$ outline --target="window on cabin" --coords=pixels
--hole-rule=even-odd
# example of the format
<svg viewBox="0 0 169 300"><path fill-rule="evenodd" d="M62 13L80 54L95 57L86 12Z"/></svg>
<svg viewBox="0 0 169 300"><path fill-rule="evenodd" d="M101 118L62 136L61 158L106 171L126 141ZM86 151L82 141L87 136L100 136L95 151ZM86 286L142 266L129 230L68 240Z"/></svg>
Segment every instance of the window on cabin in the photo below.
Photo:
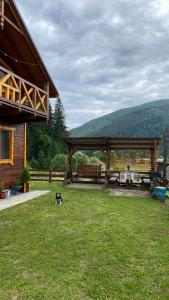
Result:
<svg viewBox="0 0 169 300"><path fill-rule="evenodd" d="M4 128L0 129L0 164L10 163L13 164L13 130L7 129L2 129Z"/></svg>
<svg viewBox="0 0 169 300"><path fill-rule="evenodd" d="M11 132L6 130L2 130L1 133L1 159L3 160L7 160L11 158L11 146L10 148L11 142Z"/></svg>

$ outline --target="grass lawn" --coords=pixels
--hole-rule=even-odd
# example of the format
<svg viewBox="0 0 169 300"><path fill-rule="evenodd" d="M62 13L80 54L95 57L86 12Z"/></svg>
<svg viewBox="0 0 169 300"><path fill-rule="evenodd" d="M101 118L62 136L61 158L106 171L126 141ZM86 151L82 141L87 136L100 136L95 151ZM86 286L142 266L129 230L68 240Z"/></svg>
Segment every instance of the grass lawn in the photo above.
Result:
<svg viewBox="0 0 169 300"><path fill-rule="evenodd" d="M107 192L99 190L79 190L63 188L61 184L33 183L31 188L50 189L51 193L16 207L0 212L0 300L27 300L31 299L48 300L78 300L139 299L153 299L169 299L169 206L151 199L115 197L109 196ZM64 205L55 207L53 201L55 191L62 191L65 201Z"/></svg>

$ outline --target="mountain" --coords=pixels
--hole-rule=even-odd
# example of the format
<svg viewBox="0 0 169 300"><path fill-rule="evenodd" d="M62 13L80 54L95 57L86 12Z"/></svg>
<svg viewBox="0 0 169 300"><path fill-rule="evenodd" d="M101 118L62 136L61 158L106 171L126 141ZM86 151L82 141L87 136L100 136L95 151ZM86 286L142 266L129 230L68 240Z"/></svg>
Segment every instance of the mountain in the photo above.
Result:
<svg viewBox="0 0 169 300"><path fill-rule="evenodd" d="M70 131L70 136L74 137L91 136L95 137L98 136L120 136L128 137L126 136L139 137L162 137L164 129L169 126L169 100L159 100L140 105L135 107L122 109L111 113L90 121L81 126Z"/></svg>

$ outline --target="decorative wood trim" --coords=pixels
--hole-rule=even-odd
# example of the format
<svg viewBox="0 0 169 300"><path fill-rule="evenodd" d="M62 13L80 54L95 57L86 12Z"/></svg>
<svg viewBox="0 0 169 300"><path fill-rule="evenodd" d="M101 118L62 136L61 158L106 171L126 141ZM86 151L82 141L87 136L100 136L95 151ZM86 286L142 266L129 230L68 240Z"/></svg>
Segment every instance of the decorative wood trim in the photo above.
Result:
<svg viewBox="0 0 169 300"><path fill-rule="evenodd" d="M11 134L11 163L13 166L14 162L14 132L12 129Z"/></svg>
<svg viewBox="0 0 169 300"><path fill-rule="evenodd" d="M17 25L11 20L7 17L5 13L6 9L7 9L6 4L10 5L10 1L8 2L5 0L0 0L0 26L3 31L4 27L4 21L6 21L8 23L14 28L21 34L25 36L25 34L20 26L20 24L19 24L17 19L13 13L13 15L16 19L16 23L18 23ZM11 11L13 12L12 9Z"/></svg>
<svg viewBox="0 0 169 300"><path fill-rule="evenodd" d="M4 0L0 0L0 27L2 31L4 28L4 17L5 19L4 12Z"/></svg>
<svg viewBox="0 0 169 300"><path fill-rule="evenodd" d="M42 113L46 115L46 119L48 116L48 92L45 91L27 81L11 72L8 70L0 66L0 71L3 71L2 76L0 80L0 98L2 98L7 101L8 101L12 104L16 104L21 108L23 107L28 109L32 109L32 111L38 114Z"/></svg>
<svg viewBox="0 0 169 300"><path fill-rule="evenodd" d="M1 160L0 158L0 165L9 164L13 165L14 164L12 159L10 160Z"/></svg>
<svg viewBox="0 0 169 300"><path fill-rule="evenodd" d="M10 164L13 165L14 163L14 132L16 129L11 127L1 126L0 124L0 131L4 130L9 131L11 135L10 138L10 154L11 158L9 159L0 159L0 165L6 164Z"/></svg>
<svg viewBox="0 0 169 300"><path fill-rule="evenodd" d="M49 121L49 83L47 82L45 86L45 89L47 93L47 101L46 99L47 103L47 121Z"/></svg>
<svg viewBox="0 0 169 300"><path fill-rule="evenodd" d="M0 130L14 131L16 130L16 128L4 126L0 125Z"/></svg>
<svg viewBox="0 0 169 300"><path fill-rule="evenodd" d="M21 34L25 36L24 32L10 20L8 17L4 16L4 20L7 22L13 27Z"/></svg>

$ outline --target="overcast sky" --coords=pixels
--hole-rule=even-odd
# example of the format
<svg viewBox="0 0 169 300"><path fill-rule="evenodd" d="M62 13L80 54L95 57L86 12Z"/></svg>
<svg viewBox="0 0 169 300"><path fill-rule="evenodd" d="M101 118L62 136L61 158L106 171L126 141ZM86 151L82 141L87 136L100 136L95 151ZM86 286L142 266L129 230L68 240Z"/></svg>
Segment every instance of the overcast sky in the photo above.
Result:
<svg viewBox="0 0 169 300"><path fill-rule="evenodd" d="M169 98L169 0L51 0L46 1L42 0L15 0L18 6L52 76L60 93L67 116L67 125L72 128L82 124L89 120L124 107L128 107L154 100Z"/></svg>

